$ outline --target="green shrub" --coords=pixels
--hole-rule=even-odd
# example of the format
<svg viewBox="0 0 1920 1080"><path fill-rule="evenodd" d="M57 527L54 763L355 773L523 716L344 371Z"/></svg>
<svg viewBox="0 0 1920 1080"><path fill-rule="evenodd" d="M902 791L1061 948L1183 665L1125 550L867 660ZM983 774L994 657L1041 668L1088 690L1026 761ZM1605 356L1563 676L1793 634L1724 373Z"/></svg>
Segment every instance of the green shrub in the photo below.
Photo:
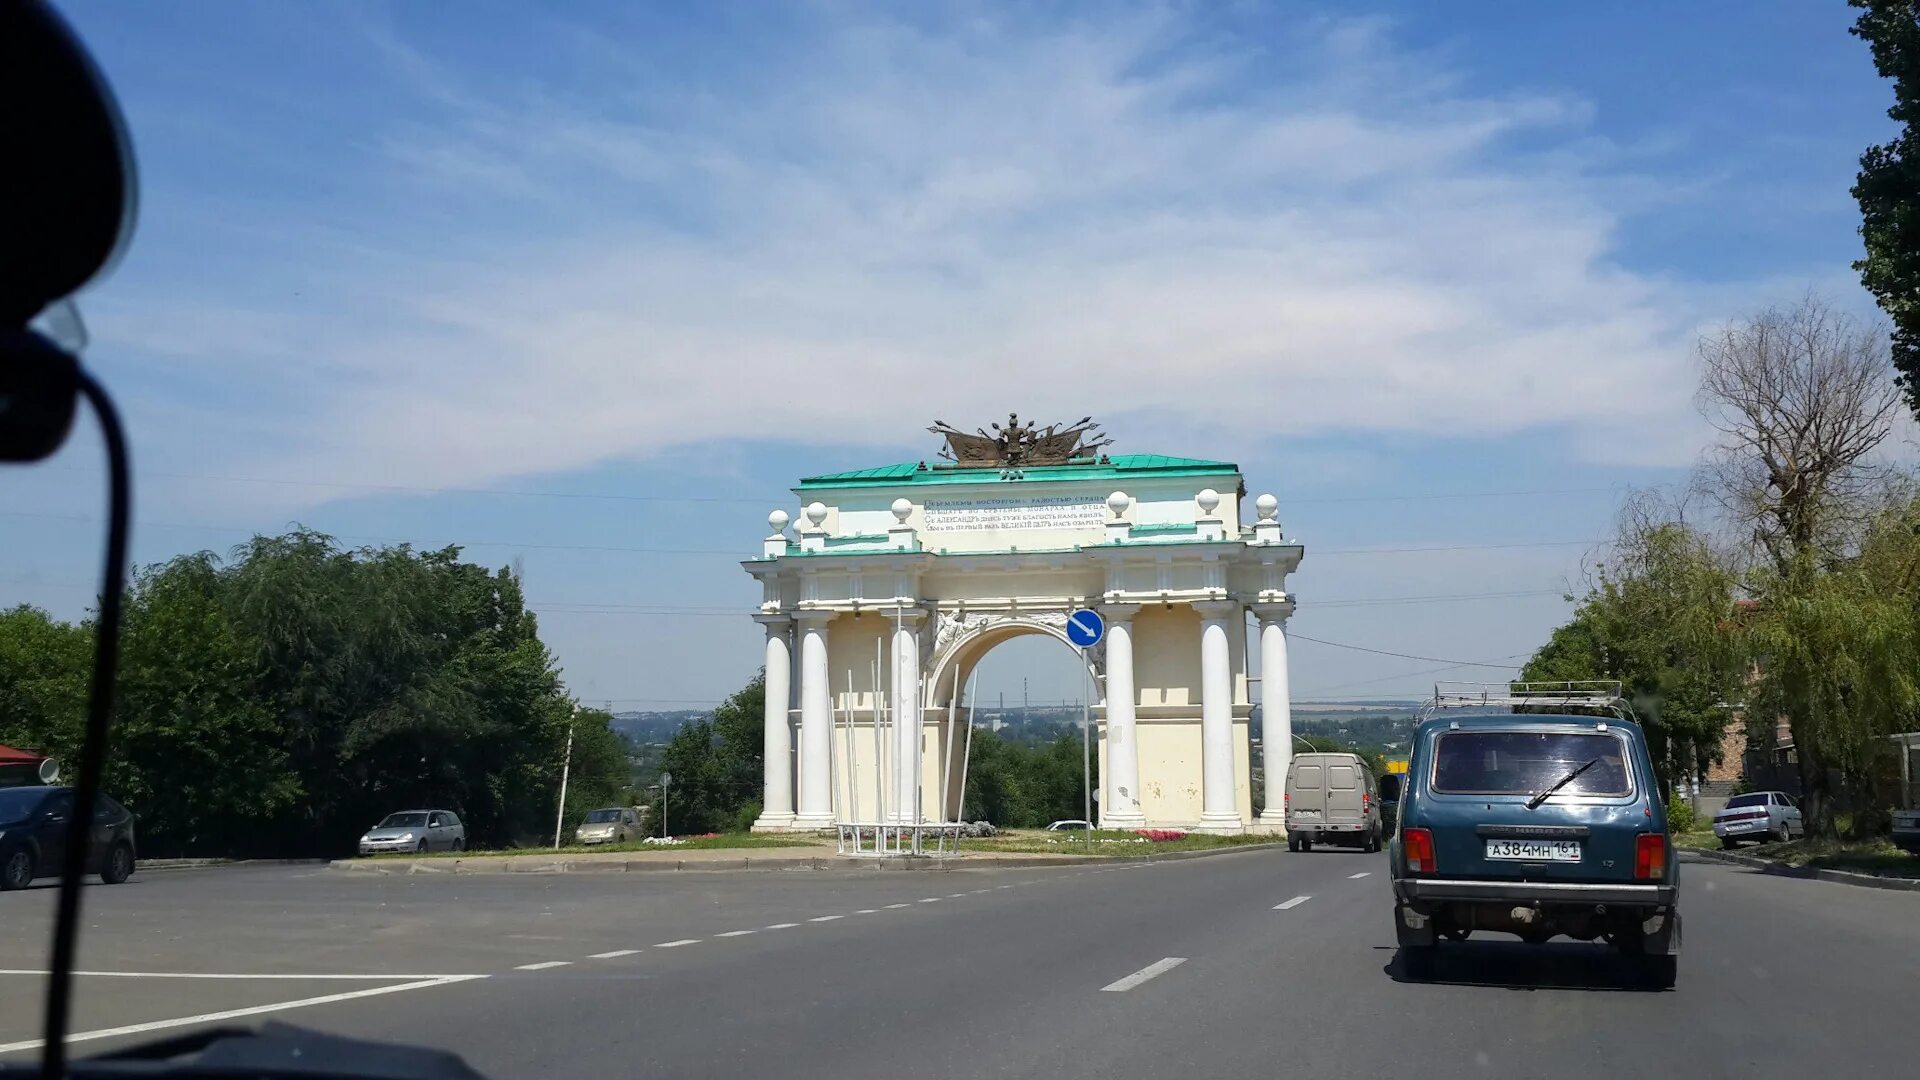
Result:
<svg viewBox="0 0 1920 1080"><path fill-rule="evenodd" d="M1696 816L1693 807L1689 801L1677 793L1668 799L1667 810L1667 820L1669 832L1680 833L1693 831L1696 824Z"/></svg>
<svg viewBox="0 0 1920 1080"><path fill-rule="evenodd" d="M762 813L762 802L758 800L749 800L739 807L735 813L729 831L736 832L749 832L753 823Z"/></svg>

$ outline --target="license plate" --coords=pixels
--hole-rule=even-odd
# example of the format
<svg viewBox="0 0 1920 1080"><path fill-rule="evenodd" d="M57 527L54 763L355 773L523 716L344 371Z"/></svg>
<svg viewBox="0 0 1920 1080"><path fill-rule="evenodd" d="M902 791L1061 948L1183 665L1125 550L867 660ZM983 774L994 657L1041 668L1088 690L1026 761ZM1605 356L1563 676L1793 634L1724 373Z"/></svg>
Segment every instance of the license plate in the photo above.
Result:
<svg viewBox="0 0 1920 1080"><path fill-rule="evenodd" d="M1548 862L1580 862L1582 855L1581 843L1576 841L1518 840L1510 839L1488 839L1486 843L1486 858L1492 860Z"/></svg>

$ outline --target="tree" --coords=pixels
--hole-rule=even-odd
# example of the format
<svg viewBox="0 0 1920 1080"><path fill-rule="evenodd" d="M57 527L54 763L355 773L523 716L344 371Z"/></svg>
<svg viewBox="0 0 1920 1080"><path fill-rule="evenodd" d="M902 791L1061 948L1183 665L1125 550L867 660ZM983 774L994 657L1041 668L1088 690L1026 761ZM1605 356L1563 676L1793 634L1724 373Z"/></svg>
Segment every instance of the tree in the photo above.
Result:
<svg viewBox="0 0 1920 1080"><path fill-rule="evenodd" d="M686 722L672 737L662 758L662 770L672 774L668 829L680 834L747 828L757 811L757 798L761 791L764 711L764 675L758 675L710 715Z"/></svg>
<svg viewBox="0 0 1920 1080"><path fill-rule="evenodd" d="M152 854L180 854L193 851L249 853L262 850L264 824L278 818L298 801L304 789L291 767L270 709L256 692L263 672L219 604L216 561L203 553L140 571L131 587L122 634L121 678L105 785L141 814L142 850Z"/></svg>
<svg viewBox="0 0 1920 1080"><path fill-rule="evenodd" d="M1835 558L1856 535L1863 503L1889 476L1872 455L1889 436L1900 398L1891 380L1886 337L1811 296L1789 309L1770 308L1702 339L1698 351L1702 378L1697 404L1721 436L1702 470L1701 485L1782 575L1815 571L1819 561Z"/></svg>
<svg viewBox="0 0 1920 1080"><path fill-rule="evenodd" d="M1700 408L1722 435L1700 481L1746 536L1757 559L1743 581L1754 611L1739 624L1749 636L1745 646L1762 671L1753 697L1758 706L1783 711L1791 727L1802 779L1803 803L1809 835L1835 836L1837 783L1847 786L1846 763L1828 760L1854 744L1849 730L1885 712L1885 686L1866 683L1898 633L1901 617L1881 604L1850 608L1850 599L1862 598L1859 559L1868 538L1886 528L1882 507L1893 475L1873 457L1889 435L1899 404L1884 337L1810 297L1790 310L1769 309L1702 341Z"/></svg>
<svg viewBox="0 0 1920 1080"><path fill-rule="evenodd" d="M1739 581L1727 557L1684 520L1683 507L1642 495L1625 504L1611 558L1595 567L1593 584L1570 621L1558 629L1522 670L1527 681L1619 680L1642 723L1653 756L1667 782L1698 774L1720 756L1720 740L1742 686L1747 664L1744 653L1726 636Z"/></svg>
<svg viewBox="0 0 1920 1080"><path fill-rule="evenodd" d="M92 654L92 635L84 629L51 619L45 611L24 605L0 612L0 744L29 749L66 761L78 751L83 734L86 697Z"/></svg>
<svg viewBox="0 0 1920 1080"><path fill-rule="evenodd" d="M1861 156L1858 176L1852 192L1861 209L1865 258L1853 264L1864 285L1892 321L1891 358L1915 415L1920 417L1920 135L1914 127L1920 116L1920 4L1913 0L1849 0L1861 12L1851 32L1868 43L1878 73L1893 81L1894 103L1887 114L1901 126L1893 141L1868 148Z"/></svg>
<svg viewBox="0 0 1920 1080"><path fill-rule="evenodd" d="M158 854L296 855L344 852L370 823L394 809L428 806L453 808L467 823L470 843L492 845L550 840L569 727L574 732L569 806L602 805L626 793L626 749L605 711L581 709L566 695L513 573L461 562L457 547L418 553L407 547L343 549L321 533L297 530L280 537L256 537L224 560L205 552L137 570L127 597L120 690L106 782L140 816L143 850ZM0 737L65 757L77 751L93 628L58 622L31 608L0 613Z"/></svg>
<svg viewBox="0 0 1920 1080"><path fill-rule="evenodd" d="M1085 809L1082 742L1078 733L1063 733L1046 743L1036 745L1008 740L989 730L974 731L969 754L964 814L978 820L987 820L1004 827L1040 827L1056 820L1080 819ZM1091 781L1098 788L1097 770Z"/></svg>

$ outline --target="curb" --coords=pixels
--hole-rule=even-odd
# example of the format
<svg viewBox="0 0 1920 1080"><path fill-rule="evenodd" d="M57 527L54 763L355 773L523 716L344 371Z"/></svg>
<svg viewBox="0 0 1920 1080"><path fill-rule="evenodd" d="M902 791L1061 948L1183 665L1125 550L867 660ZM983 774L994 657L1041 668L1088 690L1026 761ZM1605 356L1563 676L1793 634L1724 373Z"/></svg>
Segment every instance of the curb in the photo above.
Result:
<svg viewBox="0 0 1920 1080"><path fill-rule="evenodd" d="M1268 850L1285 846L1280 842L1147 855L1141 857L1045 855L1025 858L984 857L961 860L904 857L896 859L843 859L837 856L811 858L690 860L572 860L521 856L403 861L395 860L340 859L327 862L328 869L345 872L384 875L446 874L459 875L587 873L592 874L686 872L831 872L854 873L903 872L955 872L960 870L1167 862Z"/></svg>
<svg viewBox="0 0 1920 1080"><path fill-rule="evenodd" d="M322 858L252 859L210 858L169 858L165 859L139 859L135 867L140 872L202 869L214 867L252 865L319 865L329 861Z"/></svg>
<svg viewBox="0 0 1920 1080"><path fill-rule="evenodd" d="M1920 892L1920 879L1893 878L1861 873L1810 867L1796 867L1754 856L1679 847L1681 853L1702 860L1747 867L1769 875L1824 881L1877 889Z"/></svg>

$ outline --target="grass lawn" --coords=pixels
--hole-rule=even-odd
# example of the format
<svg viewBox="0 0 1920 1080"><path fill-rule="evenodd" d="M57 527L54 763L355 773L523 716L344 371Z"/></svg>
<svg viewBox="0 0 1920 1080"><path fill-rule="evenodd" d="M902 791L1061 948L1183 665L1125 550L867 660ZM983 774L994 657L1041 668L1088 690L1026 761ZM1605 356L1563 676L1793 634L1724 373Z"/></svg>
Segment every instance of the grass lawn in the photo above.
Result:
<svg viewBox="0 0 1920 1080"><path fill-rule="evenodd" d="M368 857L377 859L466 858L474 857L596 853L677 852L695 850L774 848L825 846L826 840L814 837L743 833L727 833L710 836L684 838L681 843L670 845L636 842L587 846L573 845L556 849L547 847L418 854L408 853L384 854Z"/></svg>
<svg viewBox="0 0 1920 1080"><path fill-rule="evenodd" d="M1787 843L1742 844L1734 850L1738 853L1763 858L1789 866L1839 870L1889 877L1920 878L1920 857L1901 851L1883 837L1868 841L1832 841L1809 839L1797 839ZM1722 843L1709 830L1681 834L1675 838L1677 846L1720 851Z"/></svg>
<svg viewBox="0 0 1920 1080"><path fill-rule="evenodd" d="M1013 852L1136 858L1150 854L1240 846L1274 841L1273 837L1253 834L1223 835L1188 833L1177 839L1150 841L1129 830L1095 830L1090 853L1085 830L1050 832L1037 830L1007 830L994 837L962 840L962 851L977 853Z"/></svg>

